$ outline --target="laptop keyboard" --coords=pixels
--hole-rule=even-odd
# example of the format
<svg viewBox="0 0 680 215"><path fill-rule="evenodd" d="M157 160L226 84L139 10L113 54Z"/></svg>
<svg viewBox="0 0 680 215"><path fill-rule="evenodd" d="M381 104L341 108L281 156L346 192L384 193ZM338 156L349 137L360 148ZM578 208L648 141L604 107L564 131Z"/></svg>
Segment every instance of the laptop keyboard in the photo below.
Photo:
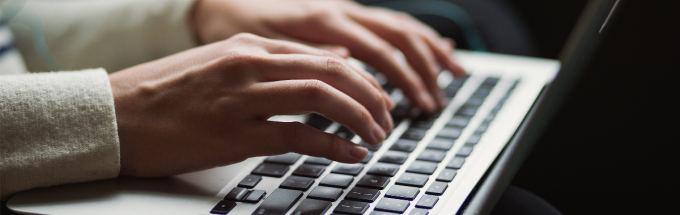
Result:
<svg viewBox="0 0 680 215"><path fill-rule="evenodd" d="M465 141L463 146L455 151L451 150L478 110L500 79L496 77L484 77L483 81L466 101L451 117L443 120L440 113L422 114L405 100L400 101L391 112L395 125L399 125L404 120L409 119L408 128L386 149L381 145L374 146L358 141L362 145L369 149L369 154L363 161L357 164L340 163L323 158L306 156L292 153L268 157L234 187L212 210L212 214L227 214L238 204L248 204L261 203L252 214L257 215L284 214L301 215L312 214L316 215L331 212L335 214L402 214L408 210L412 214L424 215L435 206L465 163L493 119L518 82L514 83L483 121ZM261 182L263 177L279 177L286 177L271 194L257 188L257 184ZM312 114L305 124L325 132L332 126L333 122L319 115ZM443 89L449 102L455 97L468 79L464 78L456 78ZM445 126L437 129L435 137L430 141L421 141L430 131L437 120L446 121ZM339 126L333 133L350 140L356 135L345 126ZM416 154L412 152L421 144L426 144L425 149ZM394 87L384 84L386 90L392 91ZM373 156L381 149L381 156ZM406 162L412 157L416 157L414 161ZM296 163L300 163L295 169L291 169ZM388 139L393 138L392 134L388 134Z"/></svg>

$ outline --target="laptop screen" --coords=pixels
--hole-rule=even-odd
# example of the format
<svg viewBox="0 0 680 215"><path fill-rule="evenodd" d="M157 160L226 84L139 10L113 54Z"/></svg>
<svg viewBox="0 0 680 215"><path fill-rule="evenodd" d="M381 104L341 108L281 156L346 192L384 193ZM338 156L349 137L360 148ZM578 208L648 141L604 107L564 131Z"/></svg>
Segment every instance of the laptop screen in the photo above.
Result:
<svg viewBox="0 0 680 215"><path fill-rule="evenodd" d="M486 179L477 187L477 191L472 197L468 198L463 214L489 214L506 188L544 130L545 125L549 122L590 62L600 42L607 33L607 28L602 28L603 24L612 11L612 14L608 21L610 25L616 15L616 11L612 10L617 0L591 0L585 8L561 53L559 59L562 63L562 68L553 82L545 88L511 141L496 161L495 165L487 173Z"/></svg>

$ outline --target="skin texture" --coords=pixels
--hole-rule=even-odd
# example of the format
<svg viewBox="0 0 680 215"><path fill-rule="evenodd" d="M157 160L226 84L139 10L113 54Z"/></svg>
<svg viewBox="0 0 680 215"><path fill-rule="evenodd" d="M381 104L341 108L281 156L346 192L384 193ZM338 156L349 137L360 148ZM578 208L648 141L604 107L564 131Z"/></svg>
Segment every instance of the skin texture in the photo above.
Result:
<svg viewBox="0 0 680 215"><path fill-rule="evenodd" d="M267 39L249 34L239 34L229 39L190 50L155 61L133 67L110 75L114 97L121 147L121 174L146 177L167 176L236 163L250 157L295 152L350 163L360 162L366 155L368 150L335 135L322 132L300 123L271 122L266 120L275 115L290 115L316 112L344 125L370 143L377 144L385 138L385 131L393 129L388 110L394 106L370 75L347 64L343 58L331 52L291 42Z"/></svg>
<svg viewBox="0 0 680 215"><path fill-rule="evenodd" d="M431 29L405 14L382 9L365 7L350 1L283 1L197 0L191 18L197 39L206 45L121 71L110 75L118 124L121 154L121 175L148 177L168 176L236 163L251 157L295 152L348 163L360 162L368 153L366 149L335 135L319 131L300 123L268 122L270 116L318 113L347 127L369 144L379 144L394 126L388 111L395 106L370 74L347 64L344 58L351 56L370 64L388 77L420 110L433 111L443 106L443 94L436 84L437 72L443 67L458 76L466 74L452 59L453 42L442 38ZM397 48L405 55L406 61L399 61L393 56Z"/></svg>

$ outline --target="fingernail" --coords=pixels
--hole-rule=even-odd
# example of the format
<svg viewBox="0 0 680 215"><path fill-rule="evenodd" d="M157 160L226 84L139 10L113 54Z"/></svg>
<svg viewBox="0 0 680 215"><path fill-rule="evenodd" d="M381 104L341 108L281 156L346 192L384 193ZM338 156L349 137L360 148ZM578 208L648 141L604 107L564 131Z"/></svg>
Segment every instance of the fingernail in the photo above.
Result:
<svg viewBox="0 0 680 215"><path fill-rule="evenodd" d="M445 101L445 96L443 90L442 90L438 88L434 90L436 91L435 92L437 101L439 108L442 108L446 106Z"/></svg>
<svg viewBox="0 0 680 215"><path fill-rule="evenodd" d="M373 136L374 140L374 144L377 144L381 142L385 139L386 135L386 134L382 127L381 126L374 122Z"/></svg>
<svg viewBox="0 0 680 215"><path fill-rule="evenodd" d="M356 145L351 148L353 149L350 149L350 155L358 159L359 159L363 160L367 155L368 154L368 150L362 146Z"/></svg>
<svg viewBox="0 0 680 215"><path fill-rule="evenodd" d="M454 76L462 76L467 75L467 73L463 67L456 64L456 60L454 56L452 56L450 62L447 62L449 68L458 68L459 71L450 71L454 73Z"/></svg>
<svg viewBox="0 0 680 215"><path fill-rule="evenodd" d="M425 103L427 110L424 111L428 112L432 112L435 109L436 105L434 100L431 95L427 92L422 92L420 95L421 98Z"/></svg>
<svg viewBox="0 0 680 215"><path fill-rule="evenodd" d="M385 130L386 132L390 131L394 128L394 124L391 114L389 112L385 112L385 120L387 124L387 128Z"/></svg>
<svg viewBox="0 0 680 215"><path fill-rule="evenodd" d="M392 101L392 100L389 94L388 94L384 91L382 91L383 95L385 99L389 110L392 110L393 109L395 105L394 101Z"/></svg>

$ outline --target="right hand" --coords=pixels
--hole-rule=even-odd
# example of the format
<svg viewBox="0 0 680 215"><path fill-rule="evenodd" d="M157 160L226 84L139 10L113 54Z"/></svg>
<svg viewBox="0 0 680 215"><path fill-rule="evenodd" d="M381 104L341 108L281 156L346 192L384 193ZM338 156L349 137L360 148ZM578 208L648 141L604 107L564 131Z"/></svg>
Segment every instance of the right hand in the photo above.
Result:
<svg viewBox="0 0 680 215"><path fill-rule="evenodd" d="M348 127L365 141L372 144L379 144L393 127L389 111L394 105L373 78L366 72L349 66L343 58L330 52L296 43L267 39L248 34L239 34L226 40L183 52L158 60L126 69L110 75L119 133L121 154L121 175L141 176L146 177L167 176L236 163L250 157L272 155L293 152L322 157L341 162L354 163L361 161L367 154L367 150L347 140L300 123L272 122L266 120L275 115L291 115L315 112Z"/></svg>

